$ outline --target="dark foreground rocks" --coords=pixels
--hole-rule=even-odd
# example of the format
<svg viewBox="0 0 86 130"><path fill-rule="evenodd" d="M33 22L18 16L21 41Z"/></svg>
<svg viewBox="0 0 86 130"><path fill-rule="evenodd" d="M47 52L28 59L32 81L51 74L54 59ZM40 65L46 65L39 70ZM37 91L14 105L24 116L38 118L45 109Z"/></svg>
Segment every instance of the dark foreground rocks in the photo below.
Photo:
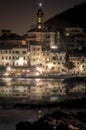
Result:
<svg viewBox="0 0 86 130"><path fill-rule="evenodd" d="M46 115L37 121L33 123L27 122L21 122L16 125L16 130L86 130L86 110L72 111L73 112L69 111L64 111L60 110L62 111L56 111L51 114Z"/></svg>

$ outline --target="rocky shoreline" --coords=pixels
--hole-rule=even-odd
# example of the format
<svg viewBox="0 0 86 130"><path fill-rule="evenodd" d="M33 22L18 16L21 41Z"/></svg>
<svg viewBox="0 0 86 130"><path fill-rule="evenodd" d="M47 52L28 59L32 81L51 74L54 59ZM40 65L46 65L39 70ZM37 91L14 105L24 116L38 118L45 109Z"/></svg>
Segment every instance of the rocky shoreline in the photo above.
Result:
<svg viewBox="0 0 86 130"><path fill-rule="evenodd" d="M59 130L86 130L86 110L84 111L80 111L80 110L76 112L66 111L58 110L60 111L56 111L51 114L48 114L43 117L37 121L33 123L27 122L19 122L16 126L16 130L36 130L34 129L41 130L39 129L43 130L45 129L48 130L56 130L54 129Z"/></svg>
<svg viewBox="0 0 86 130"><path fill-rule="evenodd" d="M55 107L59 106L59 108L60 109L56 110L50 114L48 114L44 116L38 120L32 123L27 121L28 122L20 122L17 124L16 125L16 130L36 130L34 129L41 130L39 129L44 130L44 129L49 130L86 130L86 106L85 101L86 103L86 98L82 98L84 99L73 100L65 102L62 102L57 105L58 104L50 104L43 106L44 105L37 106L40 107L46 107L46 109L49 107ZM36 107L35 105L33 108Z"/></svg>

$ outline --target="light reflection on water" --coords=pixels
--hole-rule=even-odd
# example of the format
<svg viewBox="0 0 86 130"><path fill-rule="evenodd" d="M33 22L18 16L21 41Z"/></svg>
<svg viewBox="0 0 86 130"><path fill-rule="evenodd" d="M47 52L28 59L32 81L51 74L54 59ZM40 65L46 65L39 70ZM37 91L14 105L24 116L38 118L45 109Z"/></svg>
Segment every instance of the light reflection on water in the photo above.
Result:
<svg viewBox="0 0 86 130"><path fill-rule="evenodd" d="M85 95L86 91L86 81L83 80L79 82L80 81L72 82L64 82L64 79L41 79L39 78L35 79L31 79L25 78L27 79L21 78L16 79L4 78L0 83L0 96L2 100L4 97L4 102L6 97L6 102L8 98L9 99L16 99L18 100L12 100L12 104L14 102L20 102L22 101L27 103L31 102L35 103L35 101L51 102L58 102L64 99L71 98L77 98ZM11 104L11 100L10 101Z"/></svg>
<svg viewBox="0 0 86 130"><path fill-rule="evenodd" d="M12 80L8 78L7 79L5 78L4 80L0 80L0 103L3 103L3 101L7 103L18 103L16 102L31 103L42 102L42 101L46 102L56 102L60 101L64 99L71 98L78 98L84 96L86 93L86 83L85 81L77 82L64 82L64 80L62 79L23 79L23 78ZM44 115L53 111L59 108L45 109L31 109L26 110L12 109L2 109L1 107L0 112L0 130L13 130L17 129L15 127L18 122L24 121L28 121L32 122L40 118Z"/></svg>

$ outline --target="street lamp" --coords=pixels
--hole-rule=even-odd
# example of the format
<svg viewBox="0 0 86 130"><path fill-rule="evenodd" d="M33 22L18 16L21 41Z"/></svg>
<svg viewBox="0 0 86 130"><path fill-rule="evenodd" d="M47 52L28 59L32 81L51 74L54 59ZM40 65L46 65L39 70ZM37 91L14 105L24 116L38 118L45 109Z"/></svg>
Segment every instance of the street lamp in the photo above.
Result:
<svg viewBox="0 0 86 130"><path fill-rule="evenodd" d="M11 71L11 67L9 65L6 70L9 72Z"/></svg>

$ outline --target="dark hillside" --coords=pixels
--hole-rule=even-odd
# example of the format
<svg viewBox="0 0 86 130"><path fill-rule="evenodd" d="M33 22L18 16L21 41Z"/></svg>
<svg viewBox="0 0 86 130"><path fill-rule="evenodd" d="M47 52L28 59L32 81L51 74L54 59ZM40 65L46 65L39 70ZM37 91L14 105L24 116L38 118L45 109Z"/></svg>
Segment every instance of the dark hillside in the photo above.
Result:
<svg viewBox="0 0 86 130"><path fill-rule="evenodd" d="M74 7L63 12L58 15L57 15L50 19L45 22L45 25L49 27L50 28L54 28L58 29L59 28L63 28L69 26L77 26L86 27L86 17L85 19L86 15L85 12L86 14L86 2L81 3L83 4L77 5Z"/></svg>

